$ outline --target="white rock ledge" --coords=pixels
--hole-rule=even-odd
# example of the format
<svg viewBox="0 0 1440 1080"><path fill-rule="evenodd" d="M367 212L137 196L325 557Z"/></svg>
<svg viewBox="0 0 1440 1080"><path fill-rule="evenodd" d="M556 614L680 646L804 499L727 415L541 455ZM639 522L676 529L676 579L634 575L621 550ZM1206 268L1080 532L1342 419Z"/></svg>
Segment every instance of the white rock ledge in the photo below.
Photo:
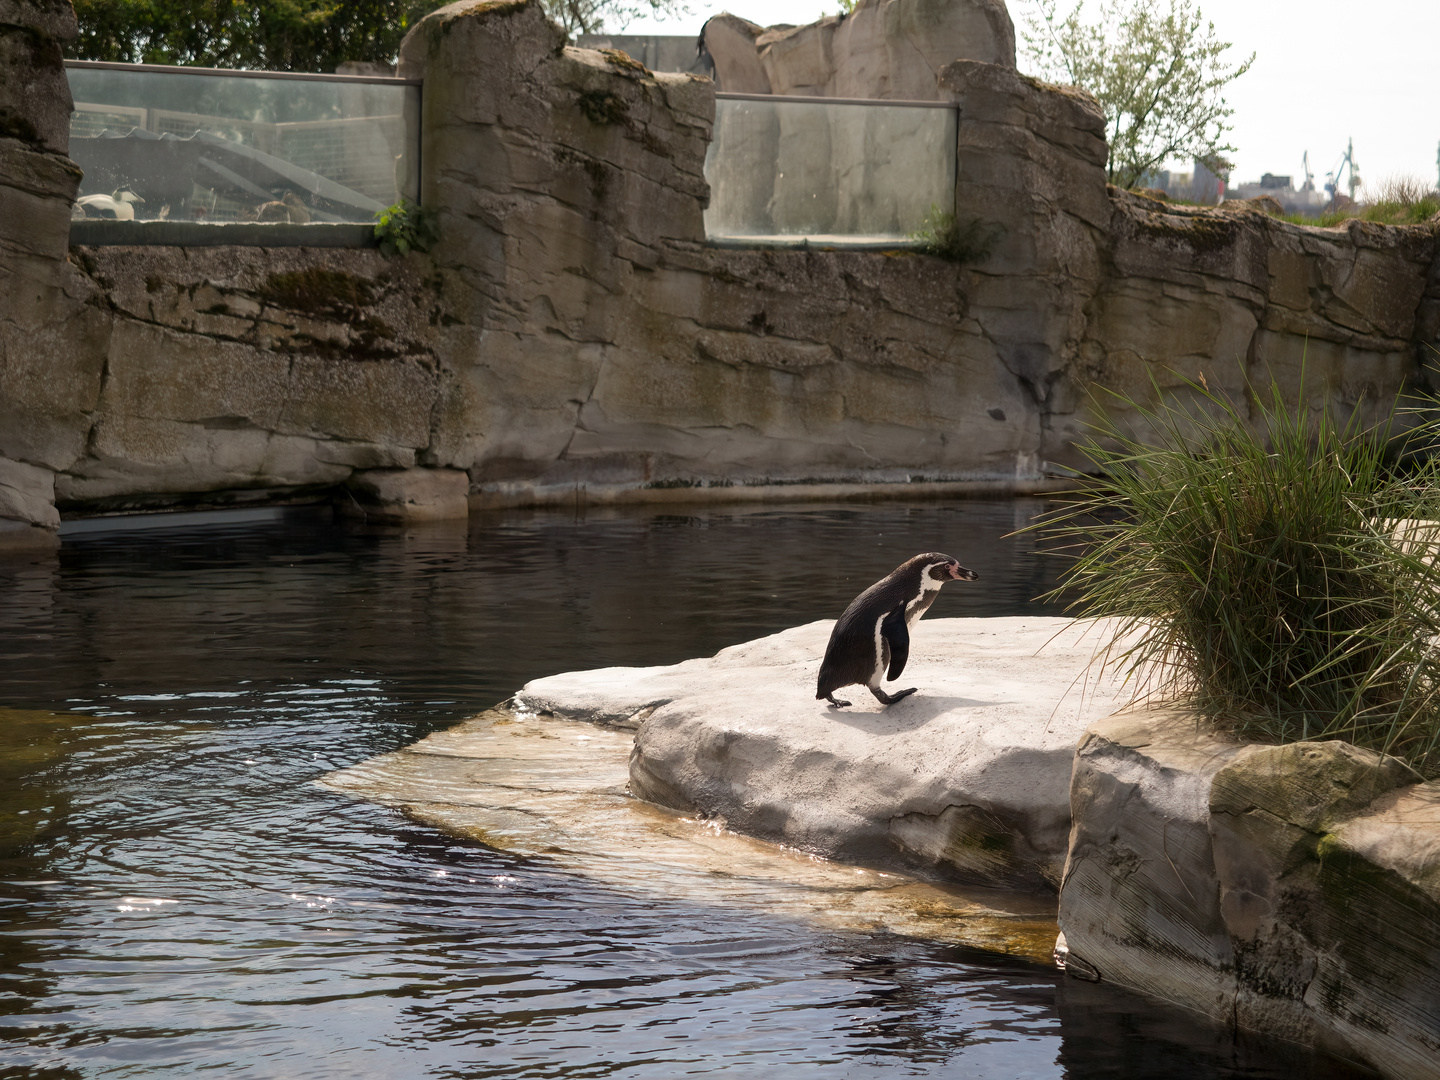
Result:
<svg viewBox="0 0 1440 1080"><path fill-rule="evenodd" d="M855 706L836 711L814 697L816 674L833 623L821 620L672 666L573 672L532 681L515 698L518 709L638 729L629 774L636 796L682 811L722 818L731 829L833 858L987 884L1055 888L1063 868L1070 820L1069 789L1074 748L1085 727L1126 704L1126 688L1099 672L1094 657L1108 635L1091 621L1036 617L926 620L913 633L910 664L898 685L919 687L918 693L885 710L860 686L845 692Z"/></svg>

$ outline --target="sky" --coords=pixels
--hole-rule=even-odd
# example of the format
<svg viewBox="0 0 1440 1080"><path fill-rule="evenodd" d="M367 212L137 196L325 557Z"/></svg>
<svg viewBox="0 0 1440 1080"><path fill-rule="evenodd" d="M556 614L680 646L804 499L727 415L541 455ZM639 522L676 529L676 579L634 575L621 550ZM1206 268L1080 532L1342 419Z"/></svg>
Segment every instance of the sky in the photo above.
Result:
<svg viewBox="0 0 1440 1080"><path fill-rule="evenodd" d="M1440 0L1303 0L1197 0L1200 9L1222 39L1234 43L1228 55L1234 63L1255 52L1255 63L1225 95L1235 111L1230 142L1234 145L1232 183L1254 182L1265 172L1293 176L1297 188L1302 180L1302 157L1308 149L1317 187L1339 162L1351 137L1361 179L1372 189L1391 176L1410 175L1436 185L1440 121ZM838 11L837 0L735 0L707 5L691 0L691 14L666 20L635 20L622 32L637 34L696 34L708 16L726 10L760 24L805 23ZM1025 0L1009 0L1011 15L1018 25Z"/></svg>

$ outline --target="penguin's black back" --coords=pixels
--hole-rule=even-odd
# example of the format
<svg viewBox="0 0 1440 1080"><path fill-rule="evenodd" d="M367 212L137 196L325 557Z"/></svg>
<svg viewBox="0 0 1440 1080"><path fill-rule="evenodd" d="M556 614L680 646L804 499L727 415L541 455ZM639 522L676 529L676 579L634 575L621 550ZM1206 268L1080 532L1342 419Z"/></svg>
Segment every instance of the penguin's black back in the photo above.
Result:
<svg viewBox="0 0 1440 1080"><path fill-rule="evenodd" d="M843 686L854 684L868 684L877 664L875 635L877 621L900 605L915 599L921 590L921 576L935 561L950 561L947 555L931 552L915 556L863 592L849 604L833 629L818 676L817 698L822 698Z"/></svg>

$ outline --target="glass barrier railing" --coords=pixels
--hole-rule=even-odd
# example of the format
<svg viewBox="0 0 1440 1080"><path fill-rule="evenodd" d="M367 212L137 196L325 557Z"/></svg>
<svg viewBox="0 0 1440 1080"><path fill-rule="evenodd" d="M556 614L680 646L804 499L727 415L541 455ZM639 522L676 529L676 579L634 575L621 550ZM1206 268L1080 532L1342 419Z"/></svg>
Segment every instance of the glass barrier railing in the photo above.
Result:
<svg viewBox="0 0 1440 1080"><path fill-rule="evenodd" d="M944 212L954 210L957 110L946 103L863 102L817 98L717 94L714 134L704 170L712 196L703 220L710 239L763 244L807 240L823 244L897 241L920 228L933 206Z"/></svg>
<svg viewBox="0 0 1440 1080"><path fill-rule="evenodd" d="M76 62L66 63L74 103L70 131L70 156L84 172L74 220L311 223L373 223L374 213L404 198L416 199L419 176L419 84L397 79L359 76L311 76Z"/></svg>

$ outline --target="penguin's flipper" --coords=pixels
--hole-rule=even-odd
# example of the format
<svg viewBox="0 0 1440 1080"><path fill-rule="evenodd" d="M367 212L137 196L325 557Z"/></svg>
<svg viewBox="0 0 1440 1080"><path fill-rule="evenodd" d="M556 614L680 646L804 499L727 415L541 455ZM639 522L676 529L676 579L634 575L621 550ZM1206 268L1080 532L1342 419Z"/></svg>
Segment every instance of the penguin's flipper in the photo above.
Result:
<svg viewBox="0 0 1440 1080"><path fill-rule="evenodd" d="M902 602L883 619L880 626L880 633L888 647L890 656L887 679L893 681L902 674L907 662L910 638L906 621L906 604Z"/></svg>

